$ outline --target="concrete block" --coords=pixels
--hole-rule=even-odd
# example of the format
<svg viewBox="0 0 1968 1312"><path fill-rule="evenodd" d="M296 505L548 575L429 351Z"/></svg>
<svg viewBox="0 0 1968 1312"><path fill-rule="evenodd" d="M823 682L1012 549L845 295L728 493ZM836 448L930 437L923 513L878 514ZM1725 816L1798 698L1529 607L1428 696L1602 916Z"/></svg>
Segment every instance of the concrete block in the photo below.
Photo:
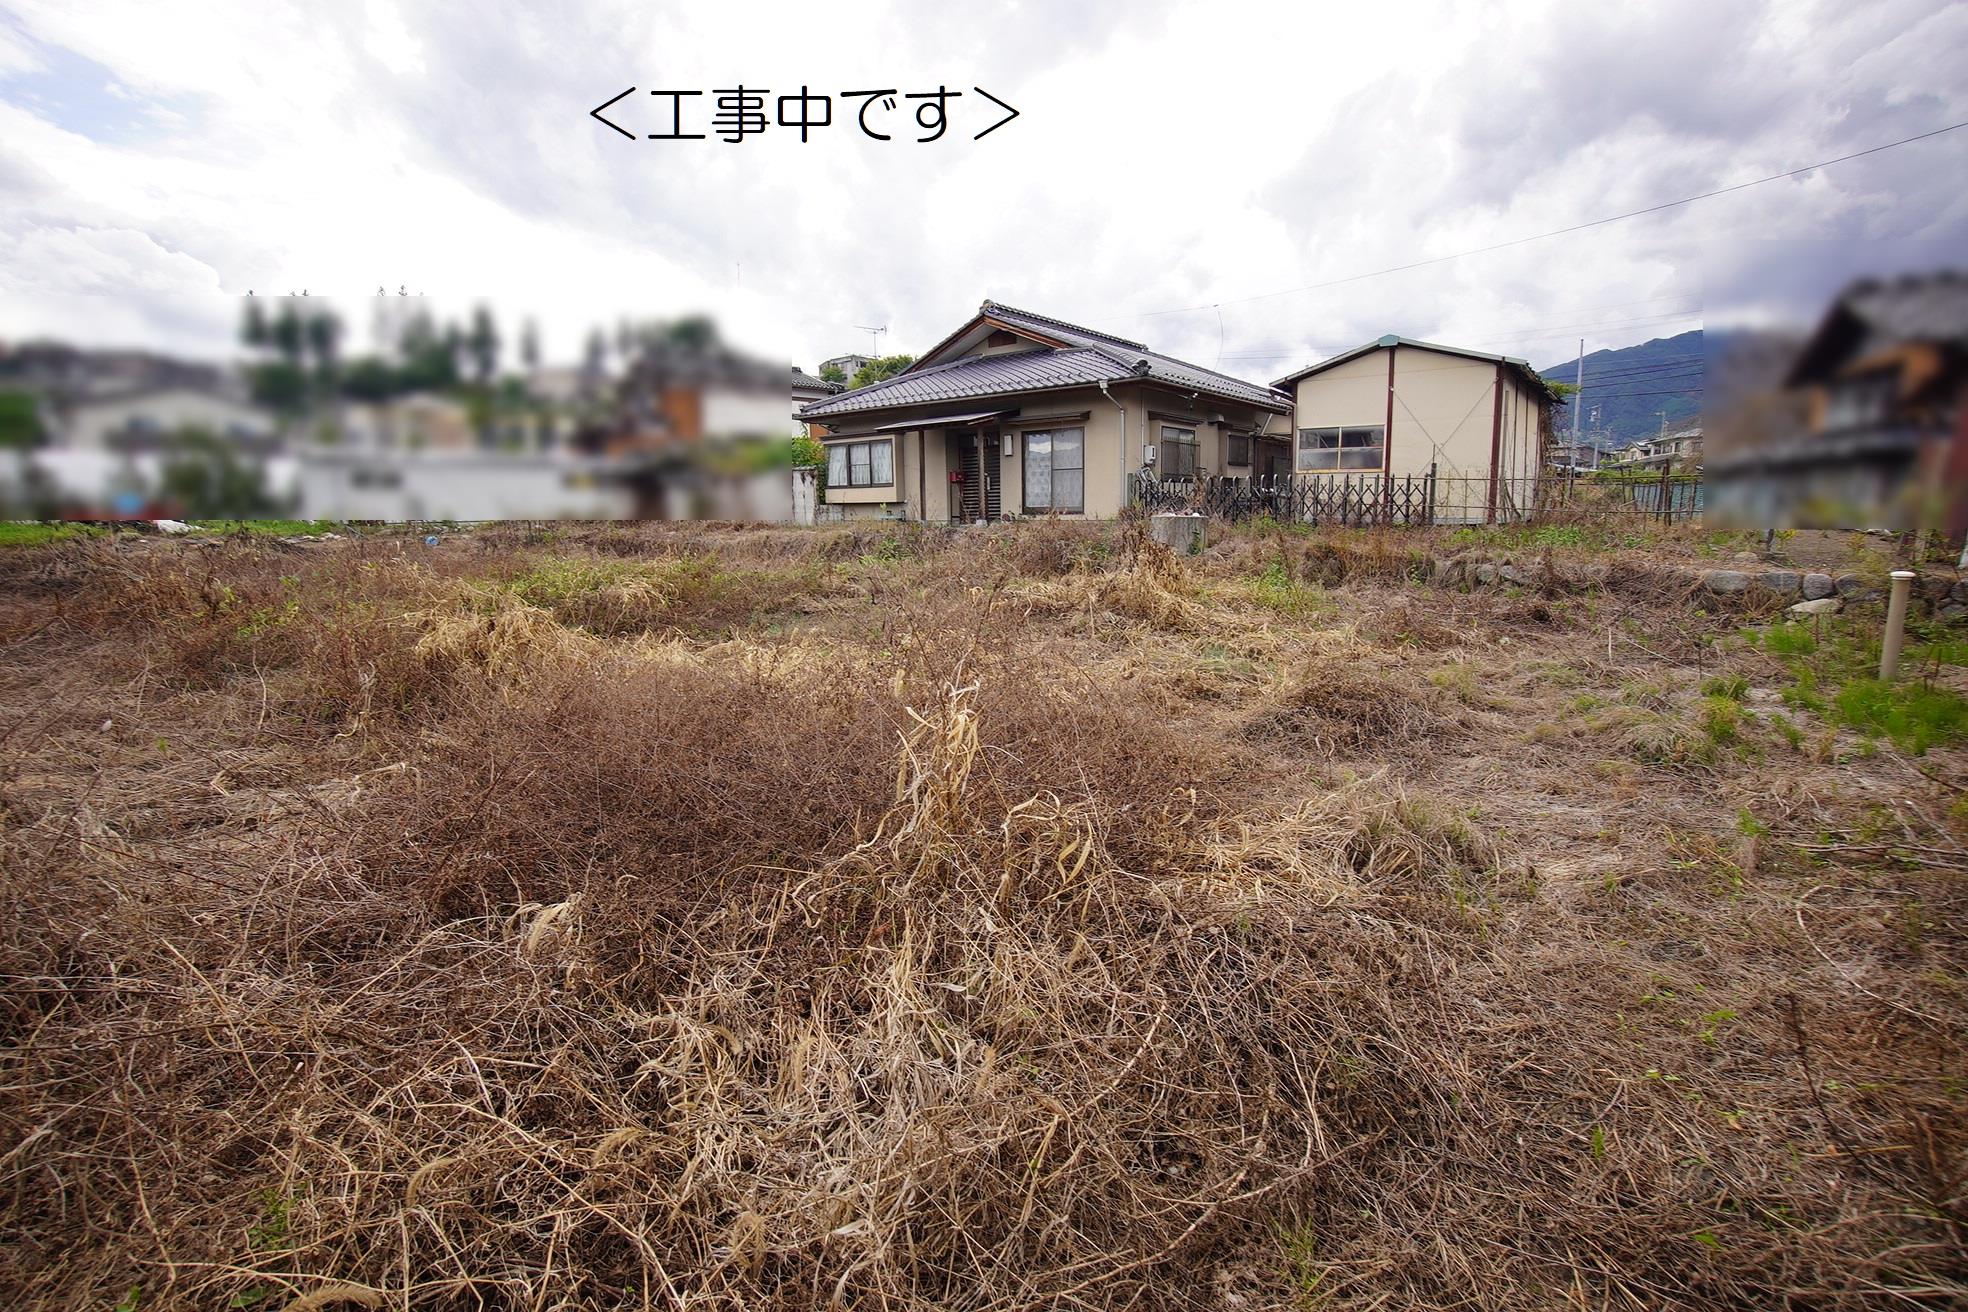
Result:
<svg viewBox="0 0 1968 1312"><path fill-rule="evenodd" d="M1150 516L1150 538L1168 547L1175 555L1184 556L1199 553L1205 545L1206 517L1196 513L1157 513Z"/></svg>

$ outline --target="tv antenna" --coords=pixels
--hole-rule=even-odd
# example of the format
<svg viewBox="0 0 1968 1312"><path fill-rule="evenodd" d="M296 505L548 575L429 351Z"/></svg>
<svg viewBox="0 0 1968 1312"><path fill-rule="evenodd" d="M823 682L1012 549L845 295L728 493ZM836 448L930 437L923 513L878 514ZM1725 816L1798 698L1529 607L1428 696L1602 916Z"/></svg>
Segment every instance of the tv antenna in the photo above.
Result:
<svg viewBox="0 0 1968 1312"><path fill-rule="evenodd" d="M888 330L886 326L876 327L861 325L853 325L858 330L870 332L872 337L872 353L877 359L880 355L879 344L879 337Z"/></svg>

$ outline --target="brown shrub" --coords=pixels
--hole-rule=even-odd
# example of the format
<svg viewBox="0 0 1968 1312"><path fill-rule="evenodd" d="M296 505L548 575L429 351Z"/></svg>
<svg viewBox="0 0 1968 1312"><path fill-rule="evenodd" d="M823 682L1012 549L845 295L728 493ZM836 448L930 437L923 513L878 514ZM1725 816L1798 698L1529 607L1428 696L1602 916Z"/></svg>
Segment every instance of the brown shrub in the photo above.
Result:
<svg viewBox="0 0 1968 1312"><path fill-rule="evenodd" d="M1716 840L1663 843L1675 866L1738 861L1745 890L1718 900L1696 878L1612 883L1585 915L1539 893L1507 781L1481 780L1510 826L1498 835L1390 771L1307 771L1241 744L1234 722L1150 706L1077 663L1087 651L1020 597L1088 574L992 588L985 562L952 547L932 566L977 586L921 588L900 560L836 655L815 635L605 639L511 593L477 610L467 594L532 568L503 549L369 569L361 552L92 565L63 584L73 614L0 653L6 845L0 845L1 1289L22 1309L103 1309L138 1288L143 1308L382 1306L1059 1307L1386 1307L1943 1305L1962 1296L1958 860L1942 847L1899 850L1884 877L1921 915L1878 919L1860 871L1778 870ZM1281 686L1276 707L1371 750L1432 740L1460 714L1423 681L1331 660ZM359 684L365 671L417 693L358 750L333 716L269 741L315 678ZM213 655L167 669L156 620L211 637ZM1217 624L1225 615L1136 557L1126 566ZM254 625L242 618L299 592L307 622ZM1792 829L1820 849L1819 820L1800 801ZM40 673L68 679L55 707L34 700ZM138 727L84 734L107 709Z"/></svg>
<svg viewBox="0 0 1968 1312"><path fill-rule="evenodd" d="M1244 734L1255 741L1273 742L1329 755L1368 751L1395 752L1420 744L1440 744L1459 733L1459 718L1437 688L1411 678L1391 678L1377 672L1378 657L1367 656L1331 658L1290 669L1272 695L1244 720Z"/></svg>

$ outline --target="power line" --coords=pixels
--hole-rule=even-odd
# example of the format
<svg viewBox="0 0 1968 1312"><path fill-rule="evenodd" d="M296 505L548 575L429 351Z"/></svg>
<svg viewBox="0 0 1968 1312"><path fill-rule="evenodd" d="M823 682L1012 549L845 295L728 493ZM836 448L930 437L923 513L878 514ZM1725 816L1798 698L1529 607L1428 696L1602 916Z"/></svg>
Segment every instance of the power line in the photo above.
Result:
<svg viewBox="0 0 1968 1312"><path fill-rule="evenodd" d="M1502 345L1543 340L1562 332L1603 330L1646 324L1664 327L1669 323L1701 319L1699 310L1685 313L1653 315L1583 324L1561 325L1546 329L1526 331L1511 335L1476 338L1455 334L1449 335L1474 345ZM1227 353L1222 356L1223 361L1261 362L1294 359L1318 356L1318 352L1301 348L1287 348L1271 351Z"/></svg>
<svg viewBox="0 0 1968 1312"><path fill-rule="evenodd" d="M1588 383L1616 383L1642 378L1651 378L1700 372L1705 370L1705 362L1697 361L1654 366L1638 366L1627 369L1595 371L1588 367L1584 372ZM1575 367L1577 362L1572 361L1553 366L1550 372L1560 372L1569 367Z"/></svg>
<svg viewBox="0 0 1968 1312"><path fill-rule="evenodd" d="M1272 292L1173 309L1145 312L1132 317L1143 318L1185 313L1269 299L1356 282L1548 239L1671 209L1773 182L1946 134L1968 126L1968 120L1790 170L1631 211L1528 236L1368 272Z"/></svg>
<svg viewBox="0 0 1968 1312"><path fill-rule="evenodd" d="M1514 330L1499 330L1497 334L1485 340L1514 340L1609 327L1619 327L1651 323L1660 326L1677 321L1702 318L1703 308L1698 305L1681 310L1589 322L1580 322Z"/></svg>

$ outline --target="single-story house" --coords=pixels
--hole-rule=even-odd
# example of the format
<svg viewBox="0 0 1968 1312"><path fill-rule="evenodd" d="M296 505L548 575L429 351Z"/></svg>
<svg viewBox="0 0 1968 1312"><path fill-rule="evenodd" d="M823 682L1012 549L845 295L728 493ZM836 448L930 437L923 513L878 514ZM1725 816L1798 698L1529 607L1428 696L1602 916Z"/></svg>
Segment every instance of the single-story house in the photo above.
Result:
<svg viewBox="0 0 1968 1312"><path fill-rule="evenodd" d="M1292 397L1295 441L1292 469L1296 474L1423 476L1436 473L1436 518L1467 521L1517 518L1533 506L1544 462L1553 392L1528 363L1521 359L1388 335L1283 377L1273 385Z"/></svg>
<svg viewBox="0 0 1968 1312"><path fill-rule="evenodd" d="M1128 503L1134 478L1146 468L1167 479L1210 475L1248 478L1288 458L1290 400L1285 393L1157 353L1141 343L986 300L976 314L896 376L814 402L798 412L828 449L826 502L844 516L959 522L1013 515L1116 516Z"/></svg>

